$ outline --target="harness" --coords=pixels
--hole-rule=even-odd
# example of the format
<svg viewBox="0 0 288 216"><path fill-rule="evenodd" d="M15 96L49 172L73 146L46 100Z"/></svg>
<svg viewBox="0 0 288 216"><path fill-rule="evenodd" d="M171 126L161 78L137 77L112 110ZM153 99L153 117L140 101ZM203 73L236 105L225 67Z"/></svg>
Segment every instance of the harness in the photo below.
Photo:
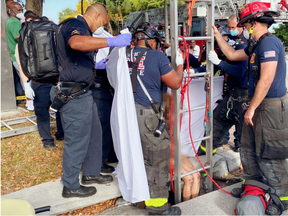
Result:
<svg viewBox="0 0 288 216"><path fill-rule="evenodd" d="M154 134L158 138L162 133L166 126L166 124L164 120L163 121L163 116L165 105L162 95L161 96L161 101L160 114L159 112L156 105L153 100L145 86L139 74L138 73L138 66L143 56L150 48L143 48L137 57L135 63L134 60L134 49L127 49L126 54L127 55L130 51L130 61L128 61L128 66L132 68L132 73L131 80L134 98L135 102L136 100L137 86L137 81L138 81L144 93L148 99L155 114L159 120L159 123L157 128Z"/></svg>

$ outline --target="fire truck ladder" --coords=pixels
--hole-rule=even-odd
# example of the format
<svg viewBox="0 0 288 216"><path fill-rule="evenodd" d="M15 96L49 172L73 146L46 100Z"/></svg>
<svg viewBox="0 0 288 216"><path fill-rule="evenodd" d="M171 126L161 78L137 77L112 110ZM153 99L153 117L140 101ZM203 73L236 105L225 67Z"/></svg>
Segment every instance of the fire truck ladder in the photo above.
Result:
<svg viewBox="0 0 288 216"><path fill-rule="evenodd" d="M1 120L1 138L5 138L23 134L33 132L38 130L36 120L36 116L34 115L31 116L23 117L12 119L5 120ZM21 127L21 124L27 123L30 122L34 125L31 126L23 127ZM54 112L50 112L50 117L56 120L56 115ZM50 126L54 126L56 125L56 121L52 121L54 122L50 122ZM5 127L6 129L7 130L2 131ZM13 126L14 128L10 127Z"/></svg>
<svg viewBox="0 0 288 216"><path fill-rule="evenodd" d="M180 129L180 114L188 111L180 111L180 94L179 90L173 90L173 114L174 118L173 127L173 135L175 142L175 168L174 172L175 186L175 203L181 203L181 178L186 176L204 170L201 168L181 175L181 158ZM209 109L211 113L210 123L211 125L211 129L208 123L206 127L209 132L209 129L211 133L202 138L194 141L206 140L206 160L205 169L209 169L210 176L212 176L212 158L213 136L213 74L213 66L211 62L207 60L206 71L207 72L195 74L190 74L190 77L202 76L209 77L210 83L210 89L211 89L209 98L210 102ZM196 2L203 2L207 4L207 23L208 29L207 36L191 37L185 37L185 40L206 40L206 56L208 56L209 51L214 49L214 33L211 24L214 24L214 6L215 0L199 0ZM177 0L170 0L170 21L171 27L170 31L171 39L171 51L172 57L171 59L173 67L176 68L176 64L175 59L179 41L178 36L178 18L177 14L178 8ZM208 191L212 191L212 181L209 181L207 187L208 185ZM191 113L195 110L203 109L206 107L198 107L191 109ZM191 142L187 144L191 144Z"/></svg>

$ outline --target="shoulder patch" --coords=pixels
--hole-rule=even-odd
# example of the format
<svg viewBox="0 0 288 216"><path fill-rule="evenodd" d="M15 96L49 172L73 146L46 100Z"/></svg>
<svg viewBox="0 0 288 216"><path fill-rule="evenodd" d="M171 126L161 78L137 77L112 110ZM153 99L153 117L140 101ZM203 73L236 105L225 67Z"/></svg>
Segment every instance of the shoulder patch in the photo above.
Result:
<svg viewBox="0 0 288 216"><path fill-rule="evenodd" d="M255 62L255 58L256 54L254 53L253 53L250 60L250 63L254 63Z"/></svg>
<svg viewBox="0 0 288 216"><path fill-rule="evenodd" d="M77 35L75 34L80 35L80 32L77 30L73 30L71 33L71 35Z"/></svg>
<svg viewBox="0 0 288 216"><path fill-rule="evenodd" d="M275 57L276 56L275 51L268 51L264 52L264 58Z"/></svg>

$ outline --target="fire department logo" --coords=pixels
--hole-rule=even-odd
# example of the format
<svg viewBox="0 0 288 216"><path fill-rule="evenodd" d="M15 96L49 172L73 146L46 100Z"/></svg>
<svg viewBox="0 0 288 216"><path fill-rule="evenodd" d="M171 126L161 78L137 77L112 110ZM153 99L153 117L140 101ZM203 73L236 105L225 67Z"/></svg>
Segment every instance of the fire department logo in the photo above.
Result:
<svg viewBox="0 0 288 216"><path fill-rule="evenodd" d="M255 53L253 53L250 60L250 63L254 63L255 61L255 55L256 57Z"/></svg>

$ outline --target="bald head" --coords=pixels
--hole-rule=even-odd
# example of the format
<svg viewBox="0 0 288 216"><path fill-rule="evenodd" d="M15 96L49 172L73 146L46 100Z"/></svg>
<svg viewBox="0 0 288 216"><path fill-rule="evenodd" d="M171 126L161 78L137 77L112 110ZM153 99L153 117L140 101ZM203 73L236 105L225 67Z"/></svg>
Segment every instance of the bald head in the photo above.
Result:
<svg viewBox="0 0 288 216"><path fill-rule="evenodd" d="M237 22L237 16L235 12L234 14L230 15L228 19L228 21L233 21Z"/></svg>
<svg viewBox="0 0 288 216"><path fill-rule="evenodd" d="M107 10L102 4L98 3L94 3L88 7L84 15L84 17L89 26L91 31L93 32L99 27L107 25L109 21L108 11Z"/></svg>
<svg viewBox="0 0 288 216"><path fill-rule="evenodd" d="M19 3L15 2L11 2L9 5L10 12L9 15L11 17L17 17L15 16L19 13L23 13L23 9L21 5Z"/></svg>

